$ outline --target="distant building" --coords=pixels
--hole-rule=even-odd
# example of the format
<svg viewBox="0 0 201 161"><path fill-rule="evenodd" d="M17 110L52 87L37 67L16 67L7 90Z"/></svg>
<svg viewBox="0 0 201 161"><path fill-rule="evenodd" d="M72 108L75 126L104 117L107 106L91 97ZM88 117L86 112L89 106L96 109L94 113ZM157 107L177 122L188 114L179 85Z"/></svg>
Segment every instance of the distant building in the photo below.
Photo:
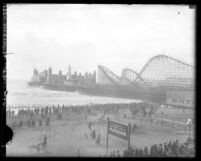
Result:
<svg viewBox="0 0 201 161"><path fill-rule="evenodd" d="M71 68L69 64L67 76L67 80L71 80L72 78L71 72Z"/></svg>
<svg viewBox="0 0 201 161"><path fill-rule="evenodd" d="M30 82L35 83L44 83L46 81L47 75L47 71L42 71L44 72L39 73L37 69L34 69L32 78L31 78Z"/></svg>
<svg viewBox="0 0 201 161"><path fill-rule="evenodd" d="M66 79L66 77L64 74L63 76L61 71L60 69L59 74L52 74L52 70L50 66L49 71L47 77L47 78L46 82L52 84L61 84L61 85L65 83Z"/></svg>

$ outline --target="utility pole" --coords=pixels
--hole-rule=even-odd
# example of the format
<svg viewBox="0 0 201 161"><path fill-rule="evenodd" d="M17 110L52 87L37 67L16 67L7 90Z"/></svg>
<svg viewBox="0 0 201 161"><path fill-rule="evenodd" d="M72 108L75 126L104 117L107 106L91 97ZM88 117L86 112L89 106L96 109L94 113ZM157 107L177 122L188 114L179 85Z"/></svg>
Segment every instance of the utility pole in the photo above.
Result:
<svg viewBox="0 0 201 161"><path fill-rule="evenodd" d="M131 125L129 121L128 128L128 149L130 149L130 137L131 129Z"/></svg>
<svg viewBox="0 0 201 161"><path fill-rule="evenodd" d="M54 146L55 144L55 119L54 121Z"/></svg>
<svg viewBox="0 0 201 161"><path fill-rule="evenodd" d="M107 119L107 130L106 143L106 154L108 157L108 148L109 136L109 132L108 134L109 130L109 116Z"/></svg>

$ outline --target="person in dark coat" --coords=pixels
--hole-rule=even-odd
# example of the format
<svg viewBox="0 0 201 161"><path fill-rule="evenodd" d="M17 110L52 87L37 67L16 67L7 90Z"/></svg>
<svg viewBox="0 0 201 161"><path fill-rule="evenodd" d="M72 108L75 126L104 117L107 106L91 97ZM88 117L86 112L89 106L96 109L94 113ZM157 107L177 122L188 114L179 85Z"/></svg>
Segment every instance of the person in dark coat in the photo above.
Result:
<svg viewBox="0 0 201 161"><path fill-rule="evenodd" d="M135 154L134 155L135 157L139 157L139 150L137 149L135 149Z"/></svg>
<svg viewBox="0 0 201 161"><path fill-rule="evenodd" d="M158 155L162 157L163 155L163 149L162 144L160 144L158 150Z"/></svg>
<svg viewBox="0 0 201 161"><path fill-rule="evenodd" d="M157 148L155 144L153 145L152 146L150 152L151 157L155 157L157 154Z"/></svg>
<svg viewBox="0 0 201 161"><path fill-rule="evenodd" d="M117 150L117 157L121 157L119 150Z"/></svg>
<svg viewBox="0 0 201 161"><path fill-rule="evenodd" d="M96 137L96 134L94 129L92 135L93 139L97 138Z"/></svg>
<svg viewBox="0 0 201 161"><path fill-rule="evenodd" d="M151 115L150 121L151 125L153 123L153 119Z"/></svg>
<svg viewBox="0 0 201 161"><path fill-rule="evenodd" d="M144 148L144 152L143 153L146 158L148 155L148 149L146 145Z"/></svg>
<svg viewBox="0 0 201 161"><path fill-rule="evenodd" d="M58 113L57 118L58 120L62 120L62 114L60 113Z"/></svg>
<svg viewBox="0 0 201 161"><path fill-rule="evenodd" d="M96 143L98 145L100 145L100 133L97 138Z"/></svg>
<svg viewBox="0 0 201 161"><path fill-rule="evenodd" d="M39 127L43 126L42 125L42 120L40 118L39 123Z"/></svg>
<svg viewBox="0 0 201 161"><path fill-rule="evenodd" d="M141 148L139 148L139 157L142 157L143 156L143 152Z"/></svg>
<svg viewBox="0 0 201 161"><path fill-rule="evenodd" d="M48 113L48 107L46 105L44 112L47 116Z"/></svg>
<svg viewBox="0 0 201 161"><path fill-rule="evenodd" d="M17 124L16 121L14 121L12 127L15 128Z"/></svg>
<svg viewBox="0 0 201 161"><path fill-rule="evenodd" d="M11 116L14 117L14 112L13 110Z"/></svg>
<svg viewBox="0 0 201 161"><path fill-rule="evenodd" d="M164 144L164 148L163 155L166 156L167 156L168 148L168 147L167 143Z"/></svg>
<svg viewBox="0 0 201 161"><path fill-rule="evenodd" d="M137 128L138 128L136 124L134 122L132 130L133 134Z"/></svg>
<svg viewBox="0 0 201 161"><path fill-rule="evenodd" d="M61 113L62 111L62 114L65 110L64 104L63 104Z"/></svg>
<svg viewBox="0 0 201 161"><path fill-rule="evenodd" d="M175 157L176 155L177 157L177 146L175 141L174 141L172 146L171 149L171 150Z"/></svg>
<svg viewBox="0 0 201 161"><path fill-rule="evenodd" d="M43 139L43 148L46 148L47 142L47 136L48 135L44 134Z"/></svg>
<svg viewBox="0 0 201 161"><path fill-rule="evenodd" d="M91 130L91 127L92 123L90 121L88 125L89 130Z"/></svg>
<svg viewBox="0 0 201 161"><path fill-rule="evenodd" d="M8 110L8 117L11 117L11 112L12 111ZM18 113L19 113L19 112L18 111Z"/></svg>
<svg viewBox="0 0 201 161"><path fill-rule="evenodd" d="M40 150L41 145L43 149L45 149L47 145L47 135L45 134L43 134L43 138L42 142L39 143L36 147L37 151L41 151Z"/></svg>
<svg viewBox="0 0 201 161"><path fill-rule="evenodd" d="M32 120L32 127L35 128L35 120Z"/></svg>
<svg viewBox="0 0 201 161"><path fill-rule="evenodd" d="M46 126L48 126L50 121L50 120L49 116L46 120Z"/></svg>
<svg viewBox="0 0 201 161"><path fill-rule="evenodd" d="M31 123L30 118L27 122L28 128L29 128Z"/></svg>
<svg viewBox="0 0 201 161"><path fill-rule="evenodd" d="M37 107L36 112L36 114L39 114L39 109Z"/></svg>
<svg viewBox="0 0 201 161"><path fill-rule="evenodd" d="M32 119L33 115L33 111L30 112L30 116Z"/></svg>
<svg viewBox="0 0 201 161"><path fill-rule="evenodd" d="M34 108L33 112L34 116L37 115L37 108Z"/></svg>
<svg viewBox="0 0 201 161"><path fill-rule="evenodd" d="M126 117L126 113L124 111L123 116L125 119Z"/></svg>
<svg viewBox="0 0 201 161"><path fill-rule="evenodd" d="M18 127L22 127L23 123L22 120L21 120L18 126Z"/></svg>

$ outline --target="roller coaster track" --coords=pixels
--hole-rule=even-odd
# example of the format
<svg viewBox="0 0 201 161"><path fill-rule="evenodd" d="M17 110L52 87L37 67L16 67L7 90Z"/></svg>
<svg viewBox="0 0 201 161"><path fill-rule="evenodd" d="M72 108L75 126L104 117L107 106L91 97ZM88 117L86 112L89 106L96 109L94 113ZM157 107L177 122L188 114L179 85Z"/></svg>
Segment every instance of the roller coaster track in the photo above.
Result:
<svg viewBox="0 0 201 161"><path fill-rule="evenodd" d="M173 78L175 77L177 80L177 77L182 80L184 78L191 79L191 74L193 73L190 71L194 69L194 67L188 64L174 58L164 55L159 55L152 57L143 67L139 73L131 69L127 68L123 69L122 74L126 80L135 86L138 81L145 83L147 78L149 81L149 76L151 81L152 78L153 80L155 79L160 81L162 79L163 81L172 77ZM120 77L119 77L107 68L99 65L98 67L104 75L112 84L116 85L120 85ZM129 72L136 75L136 77L132 78L135 80L132 80L126 77L125 75L129 74ZM156 77L153 79L153 76ZM190 73L190 78L189 76ZM146 70L146 74L145 72Z"/></svg>
<svg viewBox="0 0 201 161"><path fill-rule="evenodd" d="M138 80L139 78L141 81L142 75L142 74L146 69L154 60L162 58L166 58L168 60L172 60L176 62L177 63L183 64L185 66L189 67L194 68L194 67L188 64L174 58L164 55L158 55L153 57L145 64L145 65L139 73L135 80L134 81Z"/></svg>
<svg viewBox="0 0 201 161"><path fill-rule="evenodd" d="M132 73L136 74L137 77L135 78L139 77L139 78L143 83L144 81L144 79L135 71L131 69L127 68L125 68L124 70L123 68L122 74L123 72L122 76L123 75L125 74L124 73L128 72L132 72ZM134 81L129 80L131 79L125 78L126 79L132 83L132 85Z"/></svg>
<svg viewBox="0 0 201 161"><path fill-rule="evenodd" d="M111 83L115 85L119 85L119 83L112 78L110 77L108 73L110 72L115 78L119 80L120 78L118 76L108 69L106 67L102 66L99 65L98 67L104 74L111 82Z"/></svg>

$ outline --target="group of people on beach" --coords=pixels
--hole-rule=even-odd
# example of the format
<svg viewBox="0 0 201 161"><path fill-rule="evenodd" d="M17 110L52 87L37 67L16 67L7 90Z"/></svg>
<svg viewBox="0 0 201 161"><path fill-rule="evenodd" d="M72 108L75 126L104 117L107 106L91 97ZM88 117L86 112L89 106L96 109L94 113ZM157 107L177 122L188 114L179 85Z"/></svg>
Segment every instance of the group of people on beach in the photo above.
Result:
<svg viewBox="0 0 201 161"><path fill-rule="evenodd" d="M185 143L179 143L179 141L177 140L166 142L162 144L155 144L150 147L150 151L146 145L144 148L133 148L131 147L123 151L123 153L121 156L119 150L116 151L114 150L109 153L109 157L187 157L185 156L189 157L194 156L195 152L194 148L193 147L194 143L192 139L192 138L189 137Z"/></svg>
<svg viewBox="0 0 201 161"><path fill-rule="evenodd" d="M189 137L186 142L181 144L178 140L166 142L162 144L155 144L151 146L150 150L149 151L147 146L143 148L132 148L126 149L123 153L123 157L177 157L194 156L195 150L194 152L194 148L189 144L191 144L192 146L193 142L192 138Z"/></svg>
<svg viewBox="0 0 201 161"><path fill-rule="evenodd" d="M156 112L156 111L158 107L158 105L146 102L142 103L136 104L133 106L132 106L129 108L133 115L134 116L139 113L143 114L141 115L145 117L145 116L149 116L149 117ZM149 110L146 109L148 108Z"/></svg>
<svg viewBox="0 0 201 161"><path fill-rule="evenodd" d="M29 128L35 128L37 123L39 127L42 127L44 121L44 125L47 126L50 124L50 118L47 113L42 111L39 115L39 109L33 109L27 108L26 110L24 109L19 109L17 114L15 115L13 114L14 112L10 110L7 111L7 116L8 120L9 118L13 119L11 126L14 128L20 128L26 126ZM36 119L36 116L39 116L39 119Z"/></svg>
<svg viewBox="0 0 201 161"><path fill-rule="evenodd" d="M154 109L158 106L155 104L146 102L142 102L136 103L138 102L133 102L131 103L117 103L99 104L94 104L78 105L57 105L59 106L52 105L54 106L38 107L33 108L27 107L22 108L24 109L19 109L17 113L16 114L16 116L19 116L25 114L33 115L36 114L53 114L69 112L81 113L84 112L90 113L92 111L90 110L102 111L105 113L112 113L116 112L116 110L128 108L132 110L133 110L134 114L136 111L143 110L144 114L145 112L145 108L149 106L151 109L150 113L154 111ZM7 108L9 109L6 112L8 117L12 117L15 116L15 114L14 110L11 110L11 108ZM14 107L17 108L19 107Z"/></svg>
<svg viewBox="0 0 201 161"><path fill-rule="evenodd" d="M159 105L147 102L140 102L138 103L135 102L131 103L123 103L119 104L115 103L101 104L74 105L67 105L69 106L64 105L40 107L36 108L27 108L19 109L16 115L14 111L9 108L6 112L8 118L16 118L13 124L14 127L21 127L27 125L27 127L36 127L36 123L37 121L40 128L44 122L47 127L50 124L51 116L56 115L58 120L62 120L62 115L66 113L70 113L83 114L85 115L85 119L87 119L87 115L89 115L95 112L100 112L104 114L102 115L109 114L113 114L116 118L118 115L118 111L122 109L129 109L134 117L140 113L143 117L146 116L150 117L151 115L155 113ZM169 156L178 156L189 155L195 151L188 149L186 145L190 142L183 144L179 144L178 140L172 142L170 141L163 144L156 145L154 143L148 151L148 147L143 148L145 149L139 148L130 148L124 151L122 156L127 157L151 157L158 156L162 157ZM95 144L100 145L100 138L101 140L100 132L98 136L97 133L92 127L92 122L89 122L88 127L90 131L90 136L95 140ZM121 156L119 151L112 151L110 154L111 157L119 157ZM37 145L41 146L41 145L45 147L47 143L47 137L44 136L43 142ZM138 126L134 123L131 130L134 133ZM39 116L39 119L35 119L36 116ZM128 117L125 115L124 113L124 117ZM29 118L25 120L23 118Z"/></svg>
<svg viewBox="0 0 201 161"><path fill-rule="evenodd" d="M100 139L101 139L100 131L99 133L98 136L97 136L97 133L95 129L92 129L92 122L90 122L88 123L88 129L89 129L90 135L93 140L97 140L95 142L96 145L100 145ZM97 137L96 137L97 136Z"/></svg>
<svg viewBox="0 0 201 161"><path fill-rule="evenodd" d="M43 121L44 120L40 119L37 121L30 118L27 120L25 120L21 119L17 121L13 121L12 127L14 128L18 128L16 127L20 128L26 126L29 128L35 128L38 121L38 126L41 127L42 127L43 123ZM44 126L48 126L50 122L50 118L45 118L44 124L46 125Z"/></svg>
<svg viewBox="0 0 201 161"><path fill-rule="evenodd" d="M135 111L146 111L145 108L145 107L150 106L151 111L155 111L154 110L156 107L156 105L150 104L143 102L138 103L134 102L132 103L123 103L119 104L115 103L102 104L78 105L67 105L69 106L64 105L60 106L61 105L55 106L38 107L34 108L24 108L22 109L18 108L18 112L16 113L10 107L6 112L7 118L18 118L18 120L23 117L27 118L27 117L31 118L31 119L27 121L27 124L34 127L36 121L33 119L36 115L40 115L42 120L48 116L54 115L56 114L58 118L58 119L62 119L62 114L65 113L76 113L78 114L85 113L85 119L87 119L87 115L92 113L94 111L98 111L103 113L104 115L107 114L112 113L110 114L115 114L115 118L117 115L119 110L122 109L129 108L134 114L138 113ZM23 125L23 121L22 118L19 124L20 126Z"/></svg>

